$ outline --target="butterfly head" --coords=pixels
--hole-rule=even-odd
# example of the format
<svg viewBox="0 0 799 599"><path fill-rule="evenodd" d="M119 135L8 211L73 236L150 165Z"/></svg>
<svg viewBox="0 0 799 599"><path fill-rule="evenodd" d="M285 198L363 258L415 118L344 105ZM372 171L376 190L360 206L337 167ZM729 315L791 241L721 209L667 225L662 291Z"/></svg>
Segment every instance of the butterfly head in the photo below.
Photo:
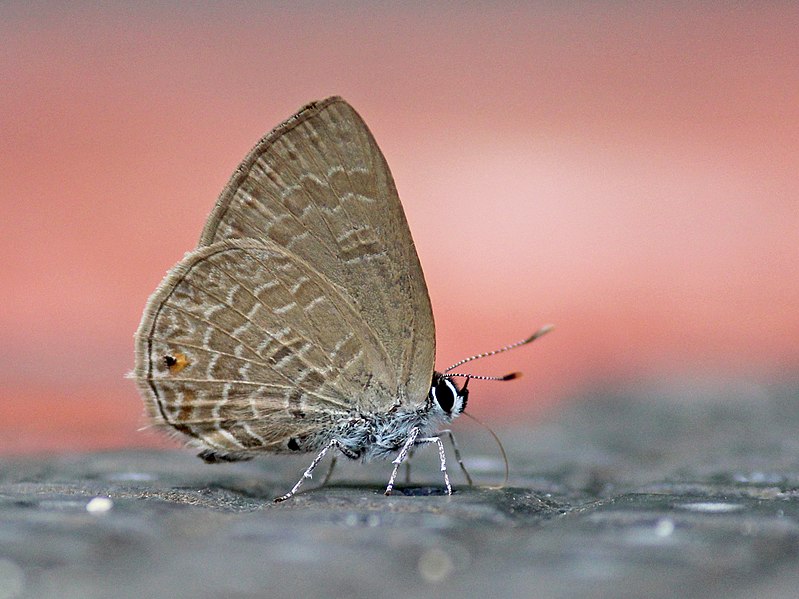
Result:
<svg viewBox="0 0 799 599"><path fill-rule="evenodd" d="M501 376L487 376L463 373L453 373L452 370L463 364L510 350L530 343L553 329L552 325L546 325L527 338L520 341L489 352L479 354L460 360L442 372L434 372L431 387L428 394L428 404L432 409L441 411L450 420L465 411L469 393L467 387L470 379L509 381L520 377L522 373L514 372ZM454 381L454 377L461 377L466 380L461 388Z"/></svg>
<svg viewBox="0 0 799 599"><path fill-rule="evenodd" d="M438 372L434 372L431 387L428 396L428 400L434 409L440 409L450 419L462 413L466 407L468 396L468 378L462 387L458 387L454 380L450 377Z"/></svg>

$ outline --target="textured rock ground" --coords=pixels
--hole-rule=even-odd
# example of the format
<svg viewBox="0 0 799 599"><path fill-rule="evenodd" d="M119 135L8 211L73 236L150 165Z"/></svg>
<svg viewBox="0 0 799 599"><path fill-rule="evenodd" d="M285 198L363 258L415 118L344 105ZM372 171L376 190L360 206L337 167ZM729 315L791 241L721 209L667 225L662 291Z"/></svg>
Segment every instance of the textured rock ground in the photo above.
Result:
<svg viewBox="0 0 799 599"><path fill-rule="evenodd" d="M206 466L187 452L140 451L2 460L0 464L0 597L210 597L335 596L358 597L418 596L627 597L794 597L799 583L799 400L796 389L745 388L699 394L695 391L630 398L607 393L563 409L552 421L501 432L513 470L508 488L465 487L456 467L451 470L456 491L452 497L442 496L433 451L422 452L414 466L414 485L400 487L392 498L381 495L390 465L344 465L326 488L309 488L289 502L274 505L272 498L292 486L308 459L272 458L231 465ZM477 481L500 481L503 467L485 433L467 431L459 440Z"/></svg>

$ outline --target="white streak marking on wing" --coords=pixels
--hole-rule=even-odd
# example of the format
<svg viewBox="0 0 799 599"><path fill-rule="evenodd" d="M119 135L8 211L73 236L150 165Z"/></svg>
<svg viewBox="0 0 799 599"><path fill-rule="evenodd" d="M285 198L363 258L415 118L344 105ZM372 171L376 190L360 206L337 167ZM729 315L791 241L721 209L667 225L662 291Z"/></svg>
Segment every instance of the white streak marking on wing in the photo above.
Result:
<svg viewBox="0 0 799 599"><path fill-rule="evenodd" d="M288 304L284 306L278 308L274 308L273 311L276 314L283 314L291 310L296 307L297 307L297 303L293 301Z"/></svg>

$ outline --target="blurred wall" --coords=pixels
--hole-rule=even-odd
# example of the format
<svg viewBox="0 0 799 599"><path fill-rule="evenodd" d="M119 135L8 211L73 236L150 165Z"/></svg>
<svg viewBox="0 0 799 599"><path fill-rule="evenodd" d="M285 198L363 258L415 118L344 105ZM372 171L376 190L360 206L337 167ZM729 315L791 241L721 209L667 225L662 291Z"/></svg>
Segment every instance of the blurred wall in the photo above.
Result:
<svg viewBox="0 0 799 599"><path fill-rule="evenodd" d="M260 136L309 100L341 94L361 112L380 143L395 176L428 281L438 327L439 365L525 337L540 324L554 322L558 330L533 346L473 365L473 372L494 374L523 369L526 377L514 383L476 384L469 410L493 422L521 413L530 415L598 384L717 379L771 381L794 377L799 358L799 34L799 5L793 2L763 4L611 2L587 3L382 3L372 2L114 3L3 2L0 6L0 366L0 451L158 443L157 437L135 432L143 423L141 404L132 383L121 378L132 365L132 337L145 301L167 269L195 244L207 213L235 166Z"/></svg>

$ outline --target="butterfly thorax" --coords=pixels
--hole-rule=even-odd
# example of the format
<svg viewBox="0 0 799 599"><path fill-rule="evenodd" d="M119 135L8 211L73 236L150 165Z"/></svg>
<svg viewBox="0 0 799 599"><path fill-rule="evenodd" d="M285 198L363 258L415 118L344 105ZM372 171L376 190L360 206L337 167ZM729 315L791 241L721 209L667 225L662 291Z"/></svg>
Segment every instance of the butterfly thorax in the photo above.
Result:
<svg viewBox="0 0 799 599"><path fill-rule="evenodd" d="M330 437L336 437L345 448L352 452L351 457L366 461L393 458L406 442L413 428L419 428L421 436L428 436L440 428L448 419L442 414L437 414L428 406L418 410L398 409L392 413L382 414L362 414L346 423Z"/></svg>
<svg viewBox="0 0 799 599"><path fill-rule="evenodd" d="M317 451L326 446L331 440L336 439L343 447L342 452L350 458L365 461L394 457L407 441L413 429L418 429L418 435L423 438L433 435L463 411L468 397L468 390L459 388L448 378L436 372L428 395L423 405L415 408L406 404L397 404L387 412L362 412L352 413L335 421L332 425L299 439L293 438L288 441L288 449L296 451Z"/></svg>

